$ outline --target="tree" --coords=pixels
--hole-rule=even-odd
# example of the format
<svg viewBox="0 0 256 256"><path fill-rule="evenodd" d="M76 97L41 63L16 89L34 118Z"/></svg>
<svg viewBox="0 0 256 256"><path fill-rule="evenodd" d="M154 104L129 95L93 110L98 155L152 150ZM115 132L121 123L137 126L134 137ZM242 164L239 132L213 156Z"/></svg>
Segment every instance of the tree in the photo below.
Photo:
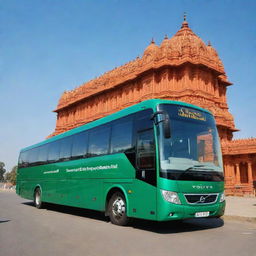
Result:
<svg viewBox="0 0 256 256"><path fill-rule="evenodd" d="M7 173L6 176L6 180L14 185L16 185L16 180L17 170L17 166L14 166L12 169L12 171Z"/></svg>
<svg viewBox="0 0 256 256"><path fill-rule="evenodd" d="M6 171L5 167L4 169L5 165L3 162L0 162L0 181L3 180L4 180L4 174Z"/></svg>

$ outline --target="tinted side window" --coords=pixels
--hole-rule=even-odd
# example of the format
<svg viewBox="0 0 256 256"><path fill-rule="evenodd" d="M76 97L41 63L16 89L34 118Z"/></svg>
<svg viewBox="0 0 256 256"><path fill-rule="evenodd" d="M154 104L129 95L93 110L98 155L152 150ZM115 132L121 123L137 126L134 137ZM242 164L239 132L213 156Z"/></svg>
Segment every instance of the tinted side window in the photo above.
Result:
<svg viewBox="0 0 256 256"><path fill-rule="evenodd" d="M123 118L115 122L114 121L112 125L111 140L111 146L110 153L124 152L126 150L131 148L132 146L133 125L133 118L131 117L127 117L129 118Z"/></svg>
<svg viewBox="0 0 256 256"><path fill-rule="evenodd" d="M35 165L35 164L38 160L38 158L39 148L34 148L29 150L28 151L28 164L31 165Z"/></svg>
<svg viewBox="0 0 256 256"><path fill-rule="evenodd" d="M24 151L20 153L19 160L19 167L22 168L20 167L24 167L28 166L28 151Z"/></svg>
<svg viewBox="0 0 256 256"><path fill-rule="evenodd" d="M136 123L137 132L138 131L139 131L148 129L153 128L153 120L151 120L151 117L153 113L154 112L150 109L146 109L148 110L141 111L137 113L135 124Z"/></svg>
<svg viewBox="0 0 256 256"><path fill-rule="evenodd" d="M155 167L155 151L154 134L153 129L138 133L137 148L137 162L139 169L154 169Z"/></svg>
<svg viewBox="0 0 256 256"><path fill-rule="evenodd" d="M19 156L18 162L18 166L21 167L23 161L22 158L23 157L22 154L24 153L20 153Z"/></svg>
<svg viewBox="0 0 256 256"><path fill-rule="evenodd" d="M72 156L73 159L83 157L86 155L88 142L88 133L86 132L82 132L73 136Z"/></svg>
<svg viewBox="0 0 256 256"><path fill-rule="evenodd" d="M38 164L46 164L47 161L48 149L49 144L46 144L39 147L38 161Z"/></svg>
<svg viewBox="0 0 256 256"><path fill-rule="evenodd" d="M108 153L109 146L110 130L110 125L104 125L90 130L89 135L89 147L88 152L89 156L94 156L103 155Z"/></svg>
<svg viewBox="0 0 256 256"><path fill-rule="evenodd" d="M153 122L151 118L153 111L149 109L150 110L145 110L137 113L135 124L136 124L137 137L136 150L136 164L137 168L136 174L136 178L141 180L154 186L156 186L156 180L155 157L155 150L154 131Z"/></svg>
<svg viewBox="0 0 256 256"><path fill-rule="evenodd" d="M48 157L48 161L51 162L55 162L59 160L60 150L60 141L55 141L50 143L49 144Z"/></svg>
<svg viewBox="0 0 256 256"><path fill-rule="evenodd" d="M60 160L67 160L71 158L72 144L73 136L70 136L65 138L60 141Z"/></svg>

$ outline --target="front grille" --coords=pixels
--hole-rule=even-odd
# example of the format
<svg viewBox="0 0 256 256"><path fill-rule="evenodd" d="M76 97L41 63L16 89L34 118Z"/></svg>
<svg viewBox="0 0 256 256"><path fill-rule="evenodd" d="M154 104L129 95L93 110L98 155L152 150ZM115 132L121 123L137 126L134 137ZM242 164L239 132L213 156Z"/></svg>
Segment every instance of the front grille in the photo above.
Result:
<svg viewBox="0 0 256 256"><path fill-rule="evenodd" d="M208 204L215 203L217 200L218 194L186 194L184 195L188 204Z"/></svg>

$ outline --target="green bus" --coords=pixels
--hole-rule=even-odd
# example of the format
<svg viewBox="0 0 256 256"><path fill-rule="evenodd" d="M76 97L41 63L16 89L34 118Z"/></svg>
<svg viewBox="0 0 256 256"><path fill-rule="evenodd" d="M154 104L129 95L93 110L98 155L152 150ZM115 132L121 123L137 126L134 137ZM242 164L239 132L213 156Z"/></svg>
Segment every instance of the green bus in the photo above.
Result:
<svg viewBox="0 0 256 256"><path fill-rule="evenodd" d="M24 198L33 200L36 207L41 208L45 202L84 208L105 212L113 224L126 225L132 217L158 221L166 221L202 217L219 217L224 214L225 204L223 165L219 139L214 118L210 112L199 107L181 102L156 99L144 101L105 117L78 127L34 145L21 150L18 165L16 193Z"/></svg>

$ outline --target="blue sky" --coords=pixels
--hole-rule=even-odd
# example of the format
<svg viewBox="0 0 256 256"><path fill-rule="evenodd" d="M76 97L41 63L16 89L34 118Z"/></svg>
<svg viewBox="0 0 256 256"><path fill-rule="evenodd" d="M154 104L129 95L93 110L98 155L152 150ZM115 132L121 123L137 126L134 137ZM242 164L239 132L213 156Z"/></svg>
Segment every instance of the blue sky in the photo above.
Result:
<svg viewBox="0 0 256 256"><path fill-rule="evenodd" d="M231 112L235 118L235 124L241 131L235 135L236 139L256 136L255 128L256 124L255 112L256 108L256 80L255 76L256 54L256 0L207 0L171 0L133 0L128 1L114 0L78 0L74 1L60 0L0 0L0 114L1 118L0 135L0 161L5 162L8 171L17 163L18 153L21 148L33 144L42 140L54 130L56 115L52 111L56 106L59 98L63 91L72 89L81 84L115 67L123 64L141 55L153 36L157 44L161 43L165 34L172 37L180 27L183 19L183 13L187 12L190 28L207 43L209 39L223 61L229 80L235 84L228 89L228 102Z"/></svg>

